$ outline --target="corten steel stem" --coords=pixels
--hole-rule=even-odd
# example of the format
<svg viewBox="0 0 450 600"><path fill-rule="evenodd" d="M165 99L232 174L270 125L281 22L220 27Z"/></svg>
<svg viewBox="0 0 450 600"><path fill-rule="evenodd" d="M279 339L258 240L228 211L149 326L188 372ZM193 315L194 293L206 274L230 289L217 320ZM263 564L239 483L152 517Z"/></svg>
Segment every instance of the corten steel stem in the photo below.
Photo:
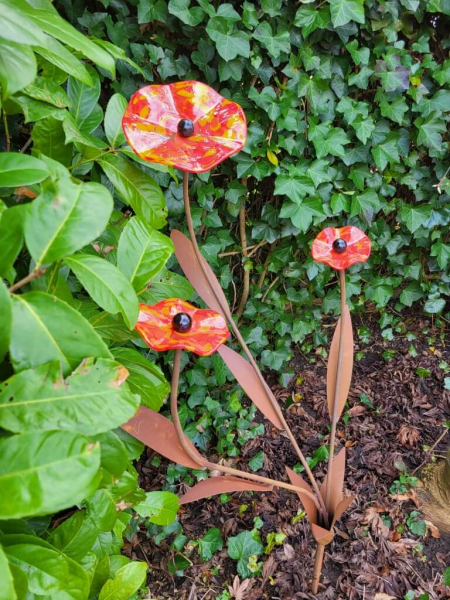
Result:
<svg viewBox="0 0 450 600"><path fill-rule="evenodd" d="M317 594L320 580L324 555L325 546L322 544L317 544L315 559L313 575L311 586L311 591L313 594Z"/></svg>
<svg viewBox="0 0 450 600"><path fill-rule="evenodd" d="M277 402L273 402L269 396L271 403L285 430L287 435L299 458L310 480L312 486L317 496L318 504L318 508L323 517L325 526L328 526L328 514L317 483L308 464L291 431ZM183 174L183 192L186 217L189 232L195 253L201 268L208 281L210 281L208 273L203 267L201 254L197 242L191 215L189 197L189 173L185 171ZM234 334L244 351L250 363L253 367L259 380L266 389L268 388L267 384L262 376L258 367L235 322L231 319L227 319ZM226 317L227 311L224 307L220 297L215 293L214 286L210 286L218 303Z"/></svg>
<svg viewBox="0 0 450 600"><path fill-rule="evenodd" d="M233 468L224 466L211 462L194 452L188 442L181 425L178 410L178 388L181 362L182 350L176 349L174 353L173 369L171 383L170 406L173 422L180 444L192 460L198 464L200 468L220 471L227 474L237 476L262 483L284 488L296 493L300 492L313 500L319 509L318 503L314 495L302 489L290 484L238 470ZM201 462L198 461L201 457Z"/></svg>
<svg viewBox="0 0 450 600"><path fill-rule="evenodd" d="M338 418L339 402L338 403L342 371L342 366L344 350L344 335L346 312L346 298L345 275L345 270L341 270L339 273L340 284L341 302L340 331L337 366L335 387L334 400L330 438L330 446L328 466L326 497L325 503L328 515L330 512L330 502L332 483L332 478L334 455L334 450L337 422Z"/></svg>

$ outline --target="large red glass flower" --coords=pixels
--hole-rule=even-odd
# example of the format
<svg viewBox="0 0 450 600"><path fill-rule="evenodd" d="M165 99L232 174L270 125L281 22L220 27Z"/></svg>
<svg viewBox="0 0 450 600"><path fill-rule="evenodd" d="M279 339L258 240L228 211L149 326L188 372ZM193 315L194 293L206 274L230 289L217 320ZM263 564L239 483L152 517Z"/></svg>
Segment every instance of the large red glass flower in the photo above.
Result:
<svg viewBox="0 0 450 600"><path fill-rule="evenodd" d="M317 262L325 263L337 271L343 270L356 263L361 262L366 262L370 255L371 247L370 239L359 228L352 226L347 226L340 228L335 228L329 227L321 231L312 244L311 252L313 259Z"/></svg>
<svg viewBox="0 0 450 600"><path fill-rule="evenodd" d="M229 337L229 332L224 318L215 311L207 309L198 309L187 302L180 299L173 298L164 300L152 306L141 304L138 320L135 327L148 346L155 350L160 351L183 349L191 351L199 355L208 356L215 352Z"/></svg>
<svg viewBox="0 0 450 600"><path fill-rule="evenodd" d="M221 96L214 90L205 84L194 81L183 81L166 85L151 85L140 89L132 97L126 109L122 123L125 135L131 147L141 158L149 161L172 166L190 172L203 172L211 169L243 148L246 138L246 120L242 108L237 104Z"/></svg>

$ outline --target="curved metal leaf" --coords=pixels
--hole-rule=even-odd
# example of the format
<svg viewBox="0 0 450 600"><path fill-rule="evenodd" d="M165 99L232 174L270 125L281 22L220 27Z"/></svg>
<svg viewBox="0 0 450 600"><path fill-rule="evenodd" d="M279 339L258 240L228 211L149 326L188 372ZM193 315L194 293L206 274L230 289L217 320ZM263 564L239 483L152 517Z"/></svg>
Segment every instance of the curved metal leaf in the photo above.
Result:
<svg viewBox="0 0 450 600"><path fill-rule="evenodd" d="M194 288L197 293L203 300L208 307L216 311L227 319L231 319L231 313L228 307L228 304L222 289L215 275L205 259L201 257L201 265L195 253L192 242L183 234L177 230L173 230L170 236L175 248L175 254L182 269L187 278ZM220 298L226 310L222 310L215 296Z"/></svg>
<svg viewBox="0 0 450 600"><path fill-rule="evenodd" d="M145 407L141 406L135 416L130 419L127 423L121 426L125 431L148 446L163 456L181 465L191 468L198 469L202 462L202 458L192 443L187 440L193 451L199 458L199 463L195 462L186 452L182 447L177 436L175 428L172 422L160 414Z"/></svg>
<svg viewBox="0 0 450 600"><path fill-rule="evenodd" d="M332 478L331 484L332 486L330 494L330 511L333 515L342 499L345 469L346 450L344 446L333 459ZM325 477L320 492L325 502L328 482L328 473Z"/></svg>
<svg viewBox="0 0 450 600"><path fill-rule="evenodd" d="M353 366L353 334L351 318L347 304L345 308L343 358L342 363L338 399L337 398L338 406L337 418L339 418L346 402L351 381ZM327 375L327 397L330 417L332 420L333 414L337 375L341 319L340 317L334 333L329 355Z"/></svg>
<svg viewBox="0 0 450 600"><path fill-rule="evenodd" d="M226 345L222 345L219 349L218 352L245 392L269 421L279 429L284 429L281 421L271 403L277 401L268 387L263 385L257 375L253 366L249 363L240 355Z"/></svg>
<svg viewBox="0 0 450 600"><path fill-rule="evenodd" d="M317 508L312 499L307 496L304 496L297 493L303 505L306 512L311 525L317 523ZM312 489L301 476L288 467L285 467L289 478L292 484L299 488L304 489L312 494L314 493Z"/></svg>
<svg viewBox="0 0 450 600"><path fill-rule="evenodd" d="M229 476L222 476L218 477L211 477L198 483L194 486L185 494L180 499L180 504L184 504L222 493L228 493L242 491L258 491L263 492L272 490L273 486L245 480L237 477Z"/></svg>

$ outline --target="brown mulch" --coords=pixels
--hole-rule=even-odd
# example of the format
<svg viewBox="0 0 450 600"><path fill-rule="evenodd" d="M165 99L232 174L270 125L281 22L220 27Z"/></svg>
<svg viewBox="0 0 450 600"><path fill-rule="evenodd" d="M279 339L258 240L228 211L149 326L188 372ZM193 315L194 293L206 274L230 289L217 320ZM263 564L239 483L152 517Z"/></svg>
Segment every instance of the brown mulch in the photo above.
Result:
<svg viewBox="0 0 450 600"><path fill-rule="evenodd" d="M441 329L434 328L430 320L413 314L404 318L405 329L418 335L413 343L396 333L393 341L386 341L381 337L376 314L354 319L354 331L363 324L371 330L370 345L361 344L355 334L356 351L363 350L365 355L355 363L346 427L341 421L338 430L338 445L347 447L346 493L356 494L356 499L337 524L335 540L326 549L325 562L319 599L373 599L378 592L401 600L409 589L418 594L428 592L430 600L450 597L450 590L440 583L443 570L450 565L450 537L438 533L439 523L429 524L426 535L420 539L409 531L405 524L405 516L416 509L414 491L408 495L391 496L389 488L399 476L398 465L401 460L411 472L428 457L423 446L431 446L443 431L442 423L450 418L450 392L443 389L444 372L439 366L442 360L450 363L450 346L440 339ZM184 506L179 518L188 539L199 539L212 527L219 527L224 539L253 528L253 520L257 515L265 523L260 532L264 541L268 532L278 531L286 534L285 543L261 559L265 562L262 575L243 582L236 578L236 563L228 557L226 547L215 554L209 563L203 564L195 550L189 558L193 563L180 578L168 573L167 564L176 551L170 549L170 540L155 545L143 529L138 532L124 551L150 564L148 584L151 599L212 600L234 583L234 597L241 600L278 599L313 599L309 591L315 547L306 518L291 524L300 506L295 496L284 489L262 495L234 494L231 502L222 505L218 497ZM315 365L300 354L294 360L297 382L287 395L278 385L273 388L282 405L293 396L298 401L288 409L288 420L305 454L310 455L314 449L328 441L328 418L325 400L325 363L318 354ZM299 462L286 437L279 434L268 424L265 435L247 443L243 450L240 467L258 451L264 450L266 461L259 474L285 479L284 466ZM164 469L155 469L150 464L153 454L149 453L138 464L143 489L160 489L164 482ZM449 434L434 450L435 455L443 457L449 446ZM326 471L326 463L321 463L313 471L321 482ZM395 356L387 362L381 355L387 349L395 349ZM360 401L360 394L365 394L373 404L374 410ZM421 379L415 371L419 368L430 370L430 375ZM413 358L407 351L411 342L419 353ZM177 492L182 493L188 488L183 484Z"/></svg>

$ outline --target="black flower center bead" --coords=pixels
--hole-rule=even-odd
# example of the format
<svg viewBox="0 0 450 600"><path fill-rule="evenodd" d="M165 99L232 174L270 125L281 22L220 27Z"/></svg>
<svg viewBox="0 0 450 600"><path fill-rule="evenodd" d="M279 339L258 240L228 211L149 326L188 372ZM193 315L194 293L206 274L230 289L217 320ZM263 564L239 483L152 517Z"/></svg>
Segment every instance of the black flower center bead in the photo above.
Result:
<svg viewBox="0 0 450 600"><path fill-rule="evenodd" d="M187 333L191 329L192 325L192 319L188 314L184 313L177 313L173 318L172 322L174 330L179 333Z"/></svg>
<svg viewBox="0 0 450 600"><path fill-rule="evenodd" d="M184 119L180 120L177 127L178 131L179 134L184 137L189 137L193 135L194 133L194 124L191 120L187 119Z"/></svg>
<svg viewBox="0 0 450 600"><path fill-rule="evenodd" d="M333 243L333 249L336 253L341 254L347 249L347 244L345 240L340 238L337 238Z"/></svg>

